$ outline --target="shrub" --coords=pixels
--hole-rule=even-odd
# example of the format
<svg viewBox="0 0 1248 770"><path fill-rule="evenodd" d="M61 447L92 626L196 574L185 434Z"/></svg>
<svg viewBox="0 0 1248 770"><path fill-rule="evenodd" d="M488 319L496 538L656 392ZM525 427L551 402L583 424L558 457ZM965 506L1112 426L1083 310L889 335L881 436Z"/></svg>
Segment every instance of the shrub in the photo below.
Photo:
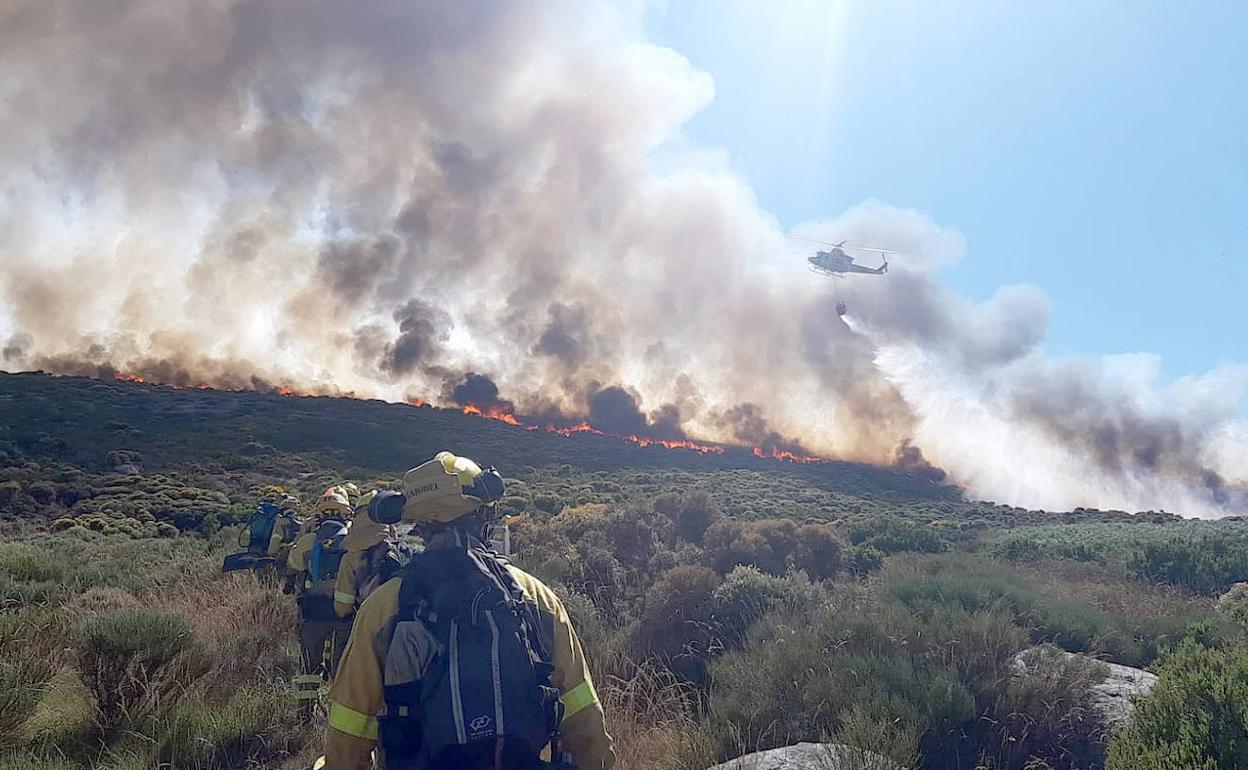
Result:
<svg viewBox="0 0 1248 770"><path fill-rule="evenodd" d="M1101 650L1121 634L1114 618L1083 601L1052 595L1004 566L966 557L895 557L884 571L883 580L887 594L918 611L931 611L941 608L956 608L966 612L999 611L1013 617L1017 623L1032 629L1036 641L1053 643L1073 652Z"/></svg>
<svg viewBox="0 0 1248 770"><path fill-rule="evenodd" d="M715 500L705 491L695 490L684 495L672 513L668 514L673 521L675 533L679 538L692 543L701 543L708 528L721 518L721 512ZM655 507L658 511L659 507L656 499Z"/></svg>
<svg viewBox="0 0 1248 770"><path fill-rule="evenodd" d="M731 726L731 735L720 736L726 744L742 740L751 749L818 740L841 729L855 708L863 710L876 722L912 726L915 731L944 736L975 717L974 697L953 671L927 649L921 620L897 607L879 604L862 595L836 598L831 605L811 613L778 614L766 617L755 626L744 649L726 654L712 663L710 708L718 724Z"/></svg>
<svg viewBox="0 0 1248 770"><path fill-rule="evenodd" d="M16 735L21 743L49 746L64 750L75 742L84 743L95 727L97 714L91 692L86 689L75 672L65 668L40 687L39 697Z"/></svg>
<svg viewBox="0 0 1248 770"><path fill-rule="evenodd" d="M55 749L43 750L27 750L8 754L5 758L5 770L78 770L81 766L76 762L60 754Z"/></svg>
<svg viewBox="0 0 1248 770"><path fill-rule="evenodd" d="M681 565L666 571L646 593L639 631L645 645L652 652L669 656L685 653L706 653L710 643L709 624L713 595L720 582L718 575L710 569L693 565Z"/></svg>
<svg viewBox="0 0 1248 770"><path fill-rule="evenodd" d="M1201 593L1216 593L1226 590L1235 580L1248 574L1248 543L1207 536L1197 539L1162 541L1145 544L1130 560L1129 565L1137 575L1150 581L1185 587Z"/></svg>
<svg viewBox="0 0 1248 770"><path fill-rule="evenodd" d="M52 554L30 543L16 542L0 543L0 574L7 574L17 581L40 582L65 582L71 573L71 564L57 554Z"/></svg>
<svg viewBox="0 0 1248 770"><path fill-rule="evenodd" d="M179 613L147 607L134 607L103 612L83 618L78 629L77 640L80 667L87 684L97 697L104 718L111 724L117 724L149 691L162 669L178 655L195 644L190 622Z"/></svg>
<svg viewBox="0 0 1248 770"><path fill-rule="evenodd" d="M1237 582L1229 590L1218 599L1217 606L1218 611L1233 621L1244 631L1248 631L1248 582Z"/></svg>
<svg viewBox="0 0 1248 770"><path fill-rule="evenodd" d="M853 546L850 552L849 567L854 573L861 575L877 570L882 566L885 554L876 547L861 544Z"/></svg>
<svg viewBox="0 0 1248 770"><path fill-rule="evenodd" d="M1214 770L1243 767L1248 759L1248 649L1212 650L1189 641L1162 659L1158 667L1160 678L1152 693L1138 703L1133 719L1111 740L1106 770Z"/></svg>
<svg viewBox="0 0 1248 770"><path fill-rule="evenodd" d="M666 539L670 521L650 508L636 505L608 509L601 529L618 561L632 568L641 568L647 566L654 554L657 546Z"/></svg>
<svg viewBox="0 0 1248 770"><path fill-rule="evenodd" d="M813 579L820 580L828 578L841 571L844 565L845 544L831 526L819 524L805 524L798 528L796 534L796 544L791 559L792 566L803 571Z"/></svg>
<svg viewBox="0 0 1248 770"><path fill-rule="evenodd" d="M753 567L741 566L732 570L715 590L713 596L713 615L719 639L729 648L739 646L754 622L771 612L781 610L812 612L826 599L823 592L802 573L790 573L782 577L766 574Z"/></svg>
<svg viewBox="0 0 1248 770"><path fill-rule="evenodd" d="M1068 655L1055 648L1047 646L1026 651L1023 655L1027 668L1027 675L1010 677L1003 693L992 703L988 716L980 722L987 726L988 733L982 740L995 760L993 766L1002 770L1022 770L1039 766L1059 770L1080 770L1101 765L1104 759L1105 741L1102 719L1091 703L1092 686L1104 681L1108 672L1103 664L1085 657Z"/></svg>
<svg viewBox="0 0 1248 770"><path fill-rule="evenodd" d="M716 569L725 574L736 566L749 565L771 574L780 575L786 572L790 563L790 558L796 546L797 525L790 519L765 519L754 521L743 521L731 519L721 519L709 527L705 535L705 549Z"/></svg>
<svg viewBox="0 0 1248 770"><path fill-rule="evenodd" d="M536 508L549 514L557 514L563 506L562 498L554 495L546 494L542 494L535 497L533 503Z"/></svg>
<svg viewBox="0 0 1248 770"><path fill-rule="evenodd" d="M938 531L930 526L918 522L892 517L858 520L849 527L849 539L852 544L873 547L885 554L908 552L937 553L947 549L947 544Z"/></svg>

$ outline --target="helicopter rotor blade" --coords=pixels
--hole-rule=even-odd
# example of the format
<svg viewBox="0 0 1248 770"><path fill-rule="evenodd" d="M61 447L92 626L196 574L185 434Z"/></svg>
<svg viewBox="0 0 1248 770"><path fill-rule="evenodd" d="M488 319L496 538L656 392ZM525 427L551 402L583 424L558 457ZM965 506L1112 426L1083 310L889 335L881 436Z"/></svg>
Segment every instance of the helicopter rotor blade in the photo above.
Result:
<svg viewBox="0 0 1248 770"><path fill-rule="evenodd" d="M845 249L871 252L887 254L898 253L894 250L884 249L851 245L846 244L843 248Z"/></svg>
<svg viewBox="0 0 1248 770"><path fill-rule="evenodd" d="M786 237L792 239L829 247L878 253L899 253L895 250L876 248L849 244L843 241L839 243L816 239L811 238L790 233L785 233Z"/></svg>
<svg viewBox="0 0 1248 770"><path fill-rule="evenodd" d="M792 239L806 242L831 247L838 247L839 244L827 241L810 238L789 233L785 233L786 237Z"/></svg>

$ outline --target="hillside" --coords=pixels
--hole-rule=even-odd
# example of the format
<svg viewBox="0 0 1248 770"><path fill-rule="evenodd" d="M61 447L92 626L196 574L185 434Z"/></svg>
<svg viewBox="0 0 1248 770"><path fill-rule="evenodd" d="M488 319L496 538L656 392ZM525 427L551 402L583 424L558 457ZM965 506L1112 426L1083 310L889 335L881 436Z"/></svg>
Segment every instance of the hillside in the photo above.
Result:
<svg viewBox="0 0 1248 770"><path fill-rule="evenodd" d="M923 770L1132 768L1147 746L1192 740L1172 699L1200 671L1233 679L1244 658L1245 591L1228 588L1248 576L1248 530L1241 521L1199 522L1156 513L1030 511L963 500L959 491L889 469L844 462L801 463L759 458L741 447L713 453L645 446L588 431L562 435L454 411L351 399L204 390L28 374L0 375L0 765L23 770L305 768L317 754L324 722L300 720L288 683L297 666L294 602L264 578L218 572L262 488L279 483L308 499L332 482L390 485L404 469L447 447L498 466L509 481L503 511L521 516L513 527L517 563L549 583L563 598L587 648L624 768L698 770L750 751L830 738ZM1104 673L1089 658L1159 670L1158 693L1124 739L1096 720L1091 684ZM1081 654L1037 679L1019 680L1014 659L1037 644Z"/></svg>
<svg viewBox="0 0 1248 770"><path fill-rule="evenodd" d="M964 500L959 490L881 467L837 461L804 463L756 457L747 447L724 447L721 455L644 445L592 432L561 433L526 429L460 411L347 398L285 396L274 393L222 391L30 374L0 376L0 457L10 469L8 481L53 483L53 491L0 492L0 522L53 520L92 495L73 488L74 481L113 486L119 475L162 477L226 495L234 515L250 513L249 486L278 479L309 494L338 476L389 479L440 449L453 448L499 467L507 476L527 482L527 501L510 500L513 512L535 505L543 494L556 494L575 503L612 501L619 496L603 483L654 491L661 486L705 488L729 513L746 518L777 516L832 518L854 514L895 513L927 520L1011 524L1023 513L1030 524L1054 515ZM156 502L150 512L182 529L198 527L193 511L164 509ZM1125 520L1121 512L1078 511L1059 520ZM13 470L31 461L40 467L24 473ZM223 517L227 511L214 504L203 509Z"/></svg>

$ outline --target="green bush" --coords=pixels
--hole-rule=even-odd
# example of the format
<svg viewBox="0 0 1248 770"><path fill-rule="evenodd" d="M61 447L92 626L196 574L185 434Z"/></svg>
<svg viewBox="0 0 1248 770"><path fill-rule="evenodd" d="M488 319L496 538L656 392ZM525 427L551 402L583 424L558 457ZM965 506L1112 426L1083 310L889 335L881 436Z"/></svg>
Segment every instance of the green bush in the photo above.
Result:
<svg viewBox="0 0 1248 770"><path fill-rule="evenodd" d="M154 686L162 669L179 655L193 646L195 641L189 621L179 613L147 607L135 607L108 611L88 616L80 623L77 635L79 665L88 686L96 695L104 718L111 724L115 724L135 706Z"/></svg>
<svg viewBox="0 0 1248 770"><path fill-rule="evenodd" d="M975 698L955 670L943 664L928 643L922 620L898 607L850 595L814 612L770 615L756 624L744 649L728 653L712 663L710 708L716 724L732 728L721 739L729 751L733 741L742 740L751 748L762 748L814 740L842 731L850 715L864 710L874 722L911 726L914 730L944 737L976 717Z"/></svg>
<svg viewBox="0 0 1248 770"><path fill-rule="evenodd" d="M1151 694L1139 702L1132 720L1111 740L1106 770L1221 770L1248 767L1248 649L1213 650L1188 641L1162 659L1157 668L1160 678Z"/></svg>
<svg viewBox="0 0 1248 770"><path fill-rule="evenodd" d="M855 521L849 528L849 541L856 546L865 546L874 548L885 554L908 552L937 553L946 550L948 545L939 532L931 526L923 523L895 517L882 517Z"/></svg>
<svg viewBox="0 0 1248 770"><path fill-rule="evenodd" d="M680 497L678 503L668 515L673 520L676 536L691 543L700 544L708 528L721 518L721 512L717 503L707 492L695 490ZM655 505L656 511L661 508L657 499Z"/></svg>
<svg viewBox="0 0 1248 770"><path fill-rule="evenodd" d="M1241 541L1231 542L1223 538L1206 536L1198 539L1148 543L1131 558L1130 566L1137 575L1150 581L1185 587L1201 593L1218 593L1226 590L1232 583L1248 574L1248 544Z"/></svg>
<svg viewBox="0 0 1248 770"><path fill-rule="evenodd" d="M753 566L765 572L776 575L783 575L791 565L790 558L796 547L797 524L789 519L763 519L755 521L743 521L732 519L720 519L706 530L704 541L706 551L716 569L724 574L741 565Z"/></svg>
<svg viewBox="0 0 1248 770"><path fill-rule="evenodd" d="M1248 632L1248 582L1237 582L1229 590L1218 599L1217 606L1218 611L1237 625L1242 632Z"/></svg>
<svg viewBox="0 0 1248 770"><path fill-rule="evenodd" d="M826 599L824 592L801 572L790 573L782 577L769 575L753 567L741 566L731 571L713 593L713 615L718 637L727 648L735 648L741 644L753 623L772 611L812 612Z"/></svg>
<svg viewBox="0 0 1248 770"><path fill-rule="evenodd" d="M889 563L882 577L887 594L914 609L928 612L940 608L956 608L967 612L994 611L1006 613L1022 626L1032 629L1035 642L1051 642L1072 652L1107 651L1105 647L1118 648L1120 631L1115 619L1083 601L1053 595L1003 565L963 556L943 557L898 557Z"/></svg>
<svg viewBox="0 0 1248 770"><path fill-rule="evenodd" d="M71 572L71 564L53 557L46 551L32 544L23 542L0 543L0 575L8 575L15 581L57 583L66 582Z"/></svg>

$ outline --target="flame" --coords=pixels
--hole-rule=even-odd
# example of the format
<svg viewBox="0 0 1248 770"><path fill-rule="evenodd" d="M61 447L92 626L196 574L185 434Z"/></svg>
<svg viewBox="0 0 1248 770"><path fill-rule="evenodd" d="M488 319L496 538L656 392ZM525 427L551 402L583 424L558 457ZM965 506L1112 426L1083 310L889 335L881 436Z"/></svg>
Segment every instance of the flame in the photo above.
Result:
<svg viewBox="0 0 1248 770"><path fill-rule="evenodd" d="M765 449L762 447L754 447L752 451L755 457L766 459L774 459L791 462L804 463L804 464L813 463L824 462L826 459L816 456L797 453L786 450L774 448Z"/></svg>
<svg viewBox="0 0 1248 770"><path fill-rule="evenodd" d="M702 443L690 440L668 440L629 435L624 439L642 447L659 446L671 449L682 449L694 451L703 454L723 454L725 450L722 446Z"/></svg>
<svg viewBox="0 0 1248 770"><path fill-rule="evenodd" d="M564 427L551 425L541 426L530 426L528 430L543 430L565 436L570 436L576 433L590 433L596 435L605 435L604 432L583 421L572 426Z"/></svg>
<svg viewBox="0 0 1248 770"><path fill-rule="evenodd" d="M500 421L510 425L518 426L522 423L512 414L499 406L491 406L484 410L474 405L469 404L462 408L463 414L481 416Z"/></svg>
<svg viewBox="0 0 1248 770"><path fill-rule="evenodd" d="M567 437L582 433L601 436L610 435L583 420L573 425L525 425L517 416L501 406L483 408L470 404L462 407L462 413L495 420L531 431L543 431ZM644 448L653 446L691 451L706 455L723 455L727 447L723 445L706 443L687 439L673 440L653 438L635 435L617 436L620 439ZM825 458L777 448L752 447L752 454L758 458L807 464L825 462ZM287 386L275 386L272 392L282 397L310 397L314 394ZM146 384L148 380L134 373L117 372L113 376L115 381ZM175 389L191 388L206 390L239 391L239 388L225 388L204 383L191 386L171 385ZM407 397L407 403L418 408L433 408L428 400L418 397Z"/></svg>

